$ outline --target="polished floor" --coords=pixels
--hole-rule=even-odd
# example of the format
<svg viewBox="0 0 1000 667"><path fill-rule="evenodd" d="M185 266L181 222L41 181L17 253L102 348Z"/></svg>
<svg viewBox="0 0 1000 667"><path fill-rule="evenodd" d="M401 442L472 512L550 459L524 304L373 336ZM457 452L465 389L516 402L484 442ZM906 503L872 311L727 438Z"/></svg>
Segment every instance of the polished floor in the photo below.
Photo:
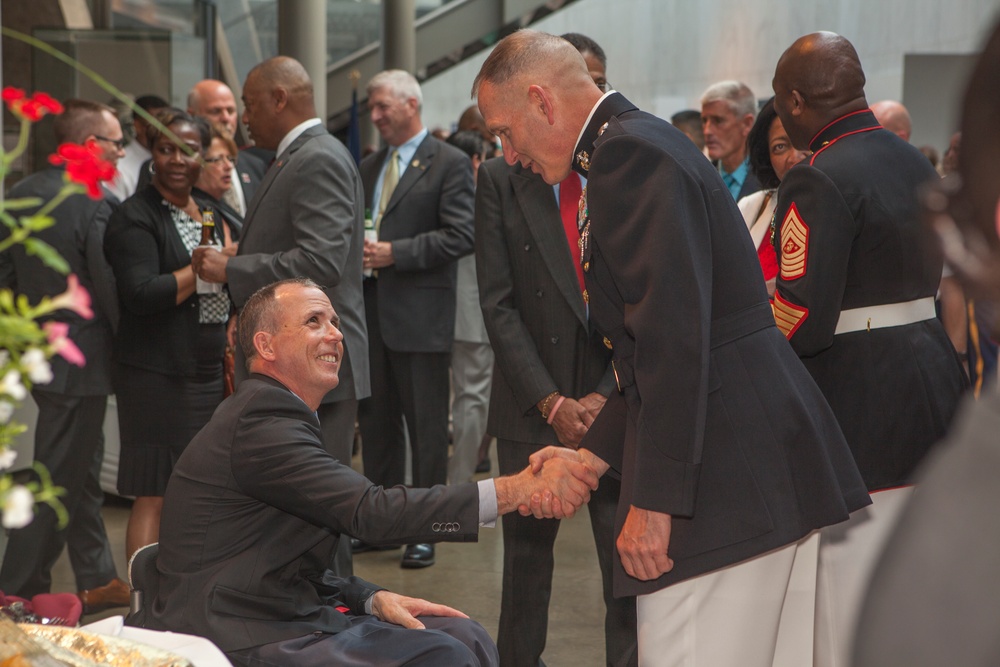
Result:
<svg viewBox="0 0 1000 667"><path fill-rule="evenodd" d="M502 539L499 525L494 529L482 529L478 544L442 544L437 547L436 565L422 570L403 570L398 566L402 551L368 553L355 556L355 571L357 575L397 592L453 606L475 618L495 637L498 623L502 565ZM600 576L587 513L583 511L572 519L563 522L556 545L556 567L549 617L548 641L543 660L550 666L590 667L604 664L603 613ZM125 574L125 528L130 507L122 501L113 498L104 507L104 517L121 576ZM64 553L53 573L55 592L75 591L69 560ZM127 610L111 610L81 620L86 623L104 616L123 613Z"/></svg>

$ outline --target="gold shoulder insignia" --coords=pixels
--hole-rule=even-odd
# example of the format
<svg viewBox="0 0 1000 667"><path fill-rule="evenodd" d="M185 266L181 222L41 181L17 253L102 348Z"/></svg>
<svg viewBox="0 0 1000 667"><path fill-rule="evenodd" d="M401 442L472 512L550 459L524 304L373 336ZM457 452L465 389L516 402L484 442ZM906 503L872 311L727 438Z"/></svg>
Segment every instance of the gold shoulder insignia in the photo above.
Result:
<svg viewBox="0 0 1000 667"><path fill-rule="evenodd" d="M794 202L793 202L783 220L780 235L780 275L783 280L793 280L804 277L806 271L808 251L809 228L802 219Z"/></svg>
<svg viewBox="0 0 1000 667"><path fill-rule="evenodd" d="M801 307L784 300L776 291L772 304L772 308L777 327L786 337L790 339L801 325L808 318L808 308Z"/></svg>

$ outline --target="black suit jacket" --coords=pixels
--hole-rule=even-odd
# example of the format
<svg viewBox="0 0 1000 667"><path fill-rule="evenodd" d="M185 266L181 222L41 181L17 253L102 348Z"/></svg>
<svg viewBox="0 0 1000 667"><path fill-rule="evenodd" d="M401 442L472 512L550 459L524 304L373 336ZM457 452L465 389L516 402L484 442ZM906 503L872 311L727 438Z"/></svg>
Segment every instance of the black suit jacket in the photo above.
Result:
<svg viewBox="0 0 1000 667"><path fill-rule="evenodd" d="M844 520L850 512L870 501L834 416L814 382L774 323L756 255L739 211L715 169L682 133L663 120L639 111L618 93L601 102L577 147L575 168L588 175L588 211L583 233L583 259L593 323L612 341L616 375L623 394L613 394L582 442L623 475L617 524L622 525L630 505L673 515L670 551L676 567L656 580L644 582L628 577L618 563L615 594L643 594L794 542L813 529Z"/></svg>
<svg viewBox="0 0 1000 667"><path fill-rule="evenodd" d="M195 634L209 638L226 652L320 632L335 633L350 627L348 618L334 608L343 605L353 614L363 614L365 600L379 588L358 578L339 579L326 569L341 534L353 535L371 544L477 540L480 497L475 483L425 489L381 488L333 458L322 445L320 427L314 412L276 380L253 374L218 409L210 422L189 444L175 466L165 493L159 540L159 595L148 603L147 627Z"/></svg>
<svg viewBox="0 0 1000 667"><path fill-rule="evenodd" d="M368 340L361 283L362 279L363 232L362 189L357 167L345 147L320 124L307 129L288 146L268 171L248 209L238 254L227 263L227 278L234 303L240 308L257 289L278 280L307 276L323 287L340 319L340 328L344 336L345 357L341 366L339 385L325 397L324 402L367 398L370 394L369 366L367 352ZM238 377L243 376L240 364L237 368Z"/></svg>
<svg viewBox="0 0 1000 667"><path fill-rule="evenodd" d="M82 367L71 364L57 354L49 360L54 380L38 389L67 395L82 396L97 396L111 393L110 366L113 330L118 324L118 305L113 274L104 256L103 241L112 206L107 199L94 200L84 195L73 195L49 213L56 220L53 226L35 233L33 237L50 244L66 261L70 270L92 297L93 319L85 319L68 310L60 311L48 318L69 324L68 336L80 349L86 358L86 365ZM66 277L45 265L37 256L27 254L24 246L18 243L0 255L0 284L26 296L32 305L66 290ZM64 185L65 170L61 168L47 168L20 181L7 195L9 200L25 197L37 197L46 202L53 198ZM5 226L0 226L0 238L7 238L10 230ZM15 212L20 215L31 215L37 208Z"/></svg>
<svg viewBox="0 0 1000 667"><path fill-rule="evenodd" d="M172 272L190 264L191 256L181 240L162 196L154 186L150 185L125 201L111 216L104 242L105 254L113 269L117 284L121 314L114 352L115 360L121 363L169 375L195 376L197 369L196 344L198 340L199 299L197 294L193 294L180 304L176 304L177 284ZM232 240L239 241L239 227L225 215L218 215L215 221L229 224ZM212 200L193 195L202 209L212 206Z"/></svg>
<svg viewBox="0 0 1000 667"><path fill-rule="evenodd" d="M450 352L455 327L457 259L470 253L473 247L474 191L469 158L465 153L428 135L421 143L393 193L380 224L379 240L392 242L395 264L378 270L378 316L383 339L388 348L400 352ZM360 166L366 205L375 215L377 206L372 201L374 188L389 149L384 148L363 160Z"/></svg>
<svg viewBox="0 0 1000 667"><path fill-rule="evenodd" d="M607 396L615 385L609 366L610 350L602 343L602 337L590 325L552 186L518 164L511 168L501 156L484 162L479 170L476 193L476 261L482 311L496 359L487 431L498 438L540 444L558 443L554 429L539 417L536 403L554 390L576 399L596 390Z"/></svg>

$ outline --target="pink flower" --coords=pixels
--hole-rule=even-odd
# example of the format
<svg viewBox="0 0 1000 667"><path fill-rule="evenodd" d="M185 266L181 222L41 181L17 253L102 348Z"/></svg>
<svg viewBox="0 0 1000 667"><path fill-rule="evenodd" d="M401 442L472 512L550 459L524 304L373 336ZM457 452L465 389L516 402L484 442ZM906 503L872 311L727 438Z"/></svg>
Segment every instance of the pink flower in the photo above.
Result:
<svg viewBox="0 0 1000 667"><path fill-rule="evenodd" d="M84 355L76 345L67 336L69 325L64 322L50 321L42 325L48 341L53 350L61 356L68 362L81 367L85 366L86 361Z"/></svg>
<svg viewBox="0 0 1000 667"><path fill-rule="evenodd" d="M66 164L66 177L71 181L86 186L88 195L93 199L99 200L104 196L100 186L101 181L110 181L115 177L116 169L113 164L101 158L103 151L94 140L88 140L84 146L71 143L64 143L59 146L56 153L49 156L49 162L55 166Z"/></svg>
<svg viewBox="0 0 1000 667"><path fill-rule="evenodd" d="M58 295L51 300L51 306L53 310L64 308L72 311L86 319L92 319L94 316L91 306L91 299L88 291L79 284L79 280L75 274L70 274L67 278L67 288L65 292Z"/></svg>

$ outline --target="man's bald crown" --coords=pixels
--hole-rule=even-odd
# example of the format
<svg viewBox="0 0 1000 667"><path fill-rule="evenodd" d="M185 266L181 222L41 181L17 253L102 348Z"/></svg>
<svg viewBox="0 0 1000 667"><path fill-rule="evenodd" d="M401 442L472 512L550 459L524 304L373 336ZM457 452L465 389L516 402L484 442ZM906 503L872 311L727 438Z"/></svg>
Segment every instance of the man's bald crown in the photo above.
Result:
<svg viewBox="0 0 1000 667"><path fill-rule="evenodd" d="M821 111L840 108L864 97L865 76L857 53L853 46L846 38L831 32L817 32L799 38L780 58L776 76L787 89L799 91L811 108Z"/></svg>

